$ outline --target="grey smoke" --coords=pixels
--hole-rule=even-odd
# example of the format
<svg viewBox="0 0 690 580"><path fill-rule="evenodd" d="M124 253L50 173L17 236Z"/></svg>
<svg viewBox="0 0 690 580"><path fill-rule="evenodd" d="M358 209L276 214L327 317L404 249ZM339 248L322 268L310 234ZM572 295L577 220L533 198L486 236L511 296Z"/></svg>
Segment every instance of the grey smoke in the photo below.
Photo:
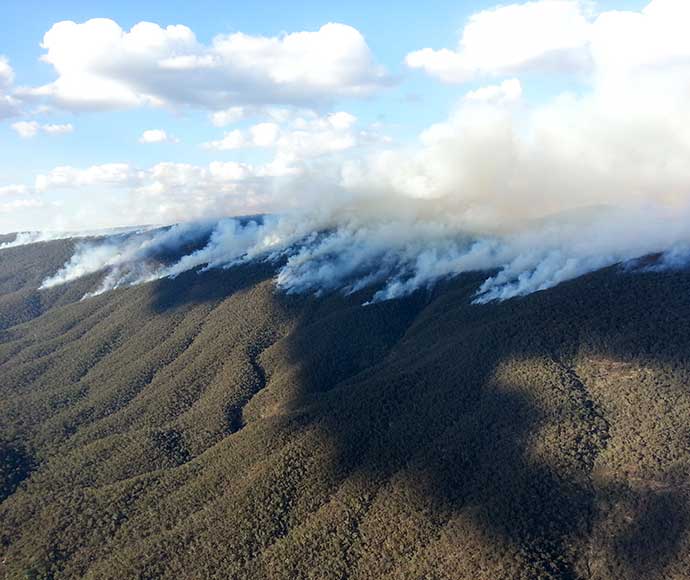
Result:
<svg viewBox="0 0 690 580"><path fill-rule="evenodd" d="M14 240L0 244L0 250L14 247L43 242L70 239L109 236L120 233L121 234L138 231L143 232L152 226L138 226L136 227L128 227L96 229L77 231L29 231L16 233Z"/></svg>
<svg viewBox="0 0 690 580"><path fill-rule="evenodd" d="M158 261L151 259L162 253L177 250L192 241L209 235L213 227L207 223L176 224L166 228L137 230L127 233L109 236L102 239L84 241L78 244L75 253L59 271L42 282L40 289L45 289L70 282L83 276L103 271L107 272L98 289L86 296L93 296L123 285L135 284L155 279L159 268Z"/></svg>
<svg viewBox="0 0 690 580"><path fill-rule="evenodd" d="M661 207L647 206L624 211L598 207L591 209L595 214L558 215L543 219L517 231L481 236L414 215L394 220L350 220L335 227L322 215L291 214L254 220L223 219L213 225L185 224L132 236L116 236L97 243L84 243L68 263L54 276L43 282L42 288L68 282L86 274L102 270L106 272L100 287L92 295L125 285L142 283L196 269L225 268L254 260L282 261L276 272L276 287L288 293L350 293L369 288L374 291L371 302L399 298L465 272L484 271L488 273L475 298L476 303L507 299L546 289L594 270L651 254L662 254L654 268L682 267L687 261L690 239L687 213L671 213ZM149 259L163 247L180 248L191 239L199 239L203 231L208 243L167 266Z"/></svg>
<svg viewBox="0 0 690 580"><path fill-rule="evenodd" d="M651 254L660 254L654 268L682 267L687 261L690 235L690 70L663 59L641 66L606 60L593 73L590 90L584 95L564 94L532 108L520 101L485 103L474 98L462 100L448 119L423 131L416 147L382 150L363 158L317 164L280 192L275 206L294 208L261 220L220 219L212 228L207 242L169 265L150 260L150 246L158 243L153 237L115 238L82 246L62 270L42 284L46 288L95 271L106 270L102 290L179 274L193 269L222 268L253 260L268 260L277 263L276 284L281 291L298 293L353 292L367 288L373 292L372 301L395 299L471 270L488 273L475 298L476 302L503 300L543 290L603 267L632 261ZM184 232L199 227L190 223L165 232L168 243L183 248Z"/></svg>

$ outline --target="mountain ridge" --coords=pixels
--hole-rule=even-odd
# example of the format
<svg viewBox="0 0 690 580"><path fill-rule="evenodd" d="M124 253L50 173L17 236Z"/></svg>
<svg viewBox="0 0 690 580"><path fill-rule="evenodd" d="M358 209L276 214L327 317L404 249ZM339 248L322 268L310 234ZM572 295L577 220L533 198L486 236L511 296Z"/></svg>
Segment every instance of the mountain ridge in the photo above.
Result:
<svg viewBox="0 0 690 580"><path fill-rule="evenodd" d="M690 540L690 454L687 450L690 371L690 274L686 272L626 272L612 266L535 294L498 303L470 304L483 275L466 274L406 298L362 306L367 293L316 297L276 293L272 265L263 263L182 275L78 300L100 282L98 274L44 292L45 309L2 330L0 356L4 464L28 468L6 484L1 508L3 572L10 578L177 578L686 578ZM48 241L46 249L24 248L15 255L50 270L69 249ZM35 294L36 276L3 296ZM1 274L14 271L2 259Z"/></svg>

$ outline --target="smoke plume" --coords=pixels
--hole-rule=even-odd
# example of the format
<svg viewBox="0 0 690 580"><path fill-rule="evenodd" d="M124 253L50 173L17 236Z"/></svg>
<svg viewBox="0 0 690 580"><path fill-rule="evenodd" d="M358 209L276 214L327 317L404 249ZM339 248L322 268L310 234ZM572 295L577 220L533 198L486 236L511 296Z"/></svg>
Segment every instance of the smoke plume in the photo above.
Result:
<svg viewBox="0 0 690 580"><path fill-rule="evenodd" d="M160 232L83 244L61 271L44 282L43 287L64 283L84 274L105 270L103 290L197 269L227 267L250 260L275 261L277 287L286 292L353 292L370 287L373 301L397 298L467 271L487 271L487 278L476 294L476 302L503 300L541 290L600 268L633 261L648 254L661 254L653 268L684 267L690 246L690 42L676 15L688 10L685 2L657 0L639 13L607 12L583 28L582 39L584 87L579 93L562 93L528 105L517 78L467 94L445 121L425 129L415 146L374 151L359 159L313 163L298 177L277 187L276 207L293 208L258 220L223 218L208 228L207 241L169 265L150 260L151 252L162 241L182 249L190 232L200 231L197 224L182 225ZM633 50L641 38L650 50Z"/></svg>
<svg viewBox="0 0 690 580"><path fill-rule="evenodd" d="M174 253L186 245L208 236L211 230L211 225L204 223L181 224L159 229L146 229L108 236L102 239L84 241L78 244L74 255L57 273L43 281L39 289L45 289L70 282L81 277L98 272L106 272L98 289L85 297L97 295L125 284L142 283L156 278L163 262L170 253Z"/></svg>
<svg viewBox="0 0 690 580"><path fill-rule="evenodd" d="M119 233L123 233L138 231L144 231L150 228L147 226L140 226L136 227L126 227L99 229L76 231L37 231L17 232L13 240L0 244L0 250L36 243L68 239L110 236Z"/></svg>

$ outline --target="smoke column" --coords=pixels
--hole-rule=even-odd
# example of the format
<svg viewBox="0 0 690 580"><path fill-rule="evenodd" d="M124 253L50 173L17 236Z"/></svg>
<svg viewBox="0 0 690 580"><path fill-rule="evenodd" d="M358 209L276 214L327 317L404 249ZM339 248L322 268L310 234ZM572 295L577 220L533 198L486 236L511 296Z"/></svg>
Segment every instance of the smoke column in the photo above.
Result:
<svg viewBox="0 0 690 580"><path fill-rule="evenodd" d="M474 300L478 302L507 299L542 290L597 269L654 254L662 255L653 268L685 267L690 246L690 37L682 24L690 14L687 2L656 0L640 12L605 12L591 21L584 37L581 93L561 93L531 105L524 100L518 78L465 95L446 119L425 129L414 146L379 149L362 158L311 164L298 178L277 183L276 207L291 208L257 220L218 219L210 228L206 242L171 265L151 261L151 251L164 235L168 244L183 248L187 234L201 226L190 224L138 237L111 237L101 242L84 244L62 269L43 283L44 289L102 269L106 273L102 290L177 274L193 269L218 268L253 260L275 261L277 287L286 292L353 292L370 287L373 301L394 299L470 270L488 273Z"/></svg>

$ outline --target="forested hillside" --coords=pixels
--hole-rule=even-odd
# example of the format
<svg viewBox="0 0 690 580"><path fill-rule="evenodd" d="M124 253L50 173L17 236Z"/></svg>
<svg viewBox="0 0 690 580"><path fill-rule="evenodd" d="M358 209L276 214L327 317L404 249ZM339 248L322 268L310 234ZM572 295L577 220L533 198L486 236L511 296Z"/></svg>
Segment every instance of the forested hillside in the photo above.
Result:
<svg viewBox="0 0 690 580"><path fill-rule="evenodd" d="M44 291L36 288L70 257L74 242L63 240L0 250L0 576L8 578L425 579L690 579L690 272L627 272L615 266L525 297L476 306L470 300L485 275L465 275L409 298L361 306L371 294L313 297L276 293L270 264L254 264L182 275L79 300L99 283L101 273Z"/></svg>

